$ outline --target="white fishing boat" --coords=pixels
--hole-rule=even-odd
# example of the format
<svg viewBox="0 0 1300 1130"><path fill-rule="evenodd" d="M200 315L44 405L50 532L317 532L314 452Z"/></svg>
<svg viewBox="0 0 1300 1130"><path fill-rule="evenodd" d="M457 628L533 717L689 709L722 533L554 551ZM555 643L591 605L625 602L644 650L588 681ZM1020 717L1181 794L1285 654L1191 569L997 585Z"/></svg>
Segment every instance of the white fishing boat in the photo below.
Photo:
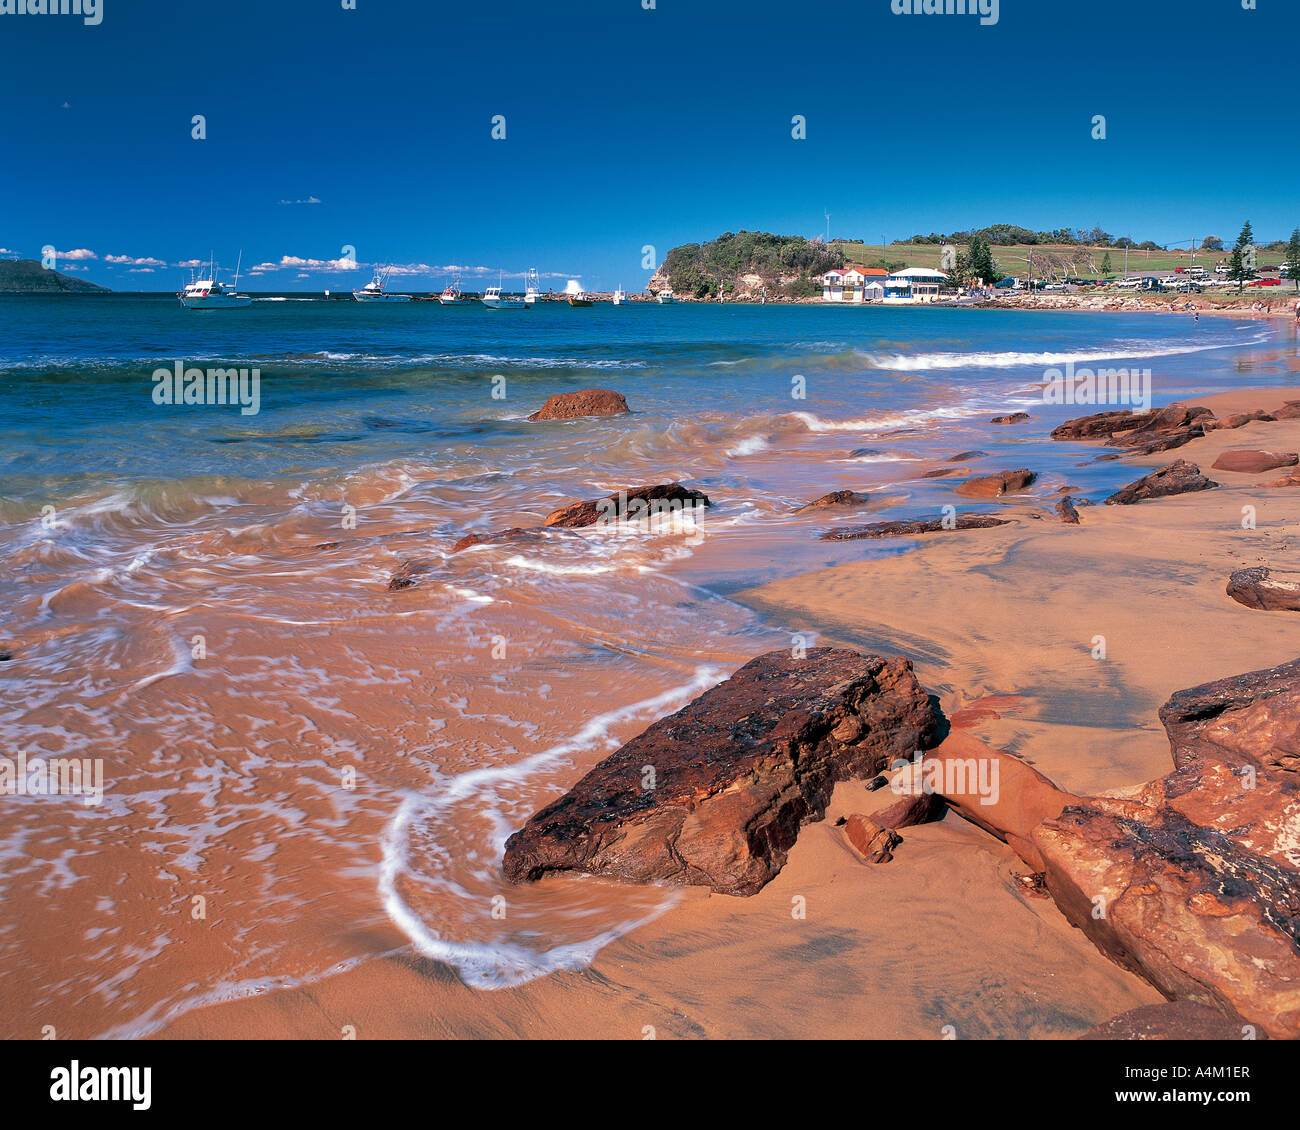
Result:
<svg viewBox="0 0 1300 1130"><path fill-rule="evenodd" d="M374 277L371 282L359 290L354 289L352 293L355 300L359 302L410 302L413 296L405 294L391 294L386 291L387 280L393 268L389 267L381 270L377 268Z"/></svg>
<svg viewBox="0 0 1300 1130"><path fill-rule="evenodd" d="M448 285L440 294L438 300L442 305L451 305L463 302L463 294L460 288L460 278L458 277L454 283Z"/></svg>
<svg viewBox="0 0 1300 1130"><path fill-rule="evenodd" d="M241 251L233 285L224 284L216 279L215 263L210 261L207 278L191 280L178 295L181 305L189 309L226 309L247 307L252 301L251 296L237 293L237 285L242 256Z"/></svg>
<svg viewBox="0 0 1300 1130"><path fill-rule="evenodd" d="M524 298L524 302L530 306L541 298L540 277L535 267L527 272Z"/></svg>
<svg viewBox="0 0 1300 1130"><path fill-rule="evenodd" d="M626 294L620 286L613 294L612 302L615 306L625 304L628 300Z"/></svg>
<svg viewBox="0 0 1300 1130"><path fill-rule="evenodd" d="M486 307L493 310L513 309L520 309L527 310L530 306L523 298L507 297L503 296L501 286L487 287L480 302Z"/></svg>
<svg viewBox="0 0 1300 1130"><path fill-rule="evenodd" d="M657 293L656 300L659 304L675 304L679 301L671 289L666 289Z"/></svg>

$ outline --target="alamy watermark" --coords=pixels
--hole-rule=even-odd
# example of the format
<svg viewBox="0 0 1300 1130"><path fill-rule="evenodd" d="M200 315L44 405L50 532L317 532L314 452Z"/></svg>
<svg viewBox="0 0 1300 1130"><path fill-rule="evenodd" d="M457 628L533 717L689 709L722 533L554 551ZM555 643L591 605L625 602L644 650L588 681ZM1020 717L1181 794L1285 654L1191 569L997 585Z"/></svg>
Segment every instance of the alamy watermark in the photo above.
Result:
<svg viewBox="0 0 1300 1130"><path fill-rule="evenodd" d="M902 759L895 760L890 767L892 773L891 790L898 795L936 794L954 799L974 794L979 797L979 803L986 806L996 804L999 798L1000 765L997 759L984 757L961 758L950 756L926 760L922 752L917 751L910 762Z"/></svg>
<svg viewBox="0 0 1300 1130"><path fill-rule="evenodd" d="M1151 405L1152 369L1076 368L1070 360L1063 368L1052 368L1045 371L1042 386L1044 405L1120 405L1148 411Z"/></svg>
<svg viewBox="0 0 1300 1130"><path fill-rule="evenodd" d="M25 753L19 753L16 758L0 757L0 796L81 796L87 806L100 805L104 796L104 764L102 759L79 758L37 757L29 761Z"/></svg>
<svg viewBox="0 0 1300 1130"><path fill-rule="evenodd" d="M85 24L91 26L99 26L103 17L102 0L0 0L0 15L65 15L82 16Z"/></svg>
<svg viewBox="0 0 1300 1130"><path fill-rule="evenodd" d="M151 379L155 382L152 392L153 403L160 405L190 405L219 406L239 404L241 415L248 416L257 415L260 411L260 369L208 368L186 367L185 363L178 360L171 369L161 368L155 370Z"/></svg>
<svg viewBox="0 0 1300 1130"><path fill-rule="evenodd" d="M997 25L999 18L999 0L891 0L891 11L896 15L978 15L982 26Z"/></svg>

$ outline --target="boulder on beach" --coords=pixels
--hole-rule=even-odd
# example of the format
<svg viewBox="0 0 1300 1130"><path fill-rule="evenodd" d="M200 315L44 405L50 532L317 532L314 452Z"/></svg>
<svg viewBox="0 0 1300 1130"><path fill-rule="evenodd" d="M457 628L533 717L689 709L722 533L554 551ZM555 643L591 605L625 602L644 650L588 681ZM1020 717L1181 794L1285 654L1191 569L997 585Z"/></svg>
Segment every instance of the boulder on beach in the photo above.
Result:
<svg viewBox="0 0 1300 1130"><path fill-rule="evenodd" d="M1178 447L1205 434L1207 424L1214 420L1214 412L1203 406L1191 406L1178 402L1158 410L1138 413L1125 410L1104 412L1070 420L1054 429L1051 435L1054 440L1104 439L1108 444L1130 449L1137 454L1152 454ZM1107 460L1122 458L1124 452L1101 457Z"/></svg>
<svg viewBox="0 0 1300 1130"><path fill-rule="evenodd" d="M865 505L872 501L872 496L868 494L846 490L840 490L829 493L795 509L794 513L841 507L855 507Z"/></svg>
<svg viewBox="0 0 1300 1130"><path fill-rule="evenodd" d="M1242 473L1256 474L1282 467L1296 466L1300 461L1300 454L1284 452L1272 452L1250 449L1235 449L1222 452L1212 465L1212 469Z"/></svg>
<svg viewBox="0 0 1300 1130"><path fill-rule="evenodd" d="M1037 480L1037 474L1026 468L1021 468L966 480L955 488L957 493L968 496L989 498L1022 493Z"/></svg>
<svg viewBox="0 0 1300 1130"><path fill-rule="evenodd" d="M997 416L991 419L989 423L1001 425L1013 424L1029 420L1030 417L1028 413L1022 411L1018 411L1008 415Z"/></svg>
<svg viewBox="0 0 1300 1130"><path fill-rule="evenodd" d="M507 842L503 865L507 878L518 883L562 871L604 875L634 881L706 886L724 894L753 895L779 873L802 825L822 818L836 781L868 777L932 744L940 716L906 660L818 647L799 658L784 650L760 656L676 713L655 723L589 772L563 796L534 815Z"/></svg>
<svg viewBox="0 0 1300 1130"><path fill-rule="evenodd" d="M633 521L655 515L712 505L708 495L675 482L650 486L630 487L602 498L572 503L553 512L545 519L544 527L578 528L619 521Z"/></svg>
<svg viewBox="0 0 1300 1130"><path fill-rule="evenodd" d="M592 388L552 395L540 409L527 417L528 421L539 421L585 417L605 417L626 414L630 411L623 395L611 390Z"/></svg>
<svg viewBox="0 0 1300 1130"><path fill-rule="evenodd" d="M1300 486L1300 472L1292 472L1280 478L1263 483L1255 484L1262 487L1276 488Z"/></svg>
<svg viewBox="0 0 1300 1130"><path fill-rule="evenodd" d="M1226 587L1227 594L1239 603L1251 608L1274 611L1300 611L1300 574L1272 570L1266 567L1253 567L1233 572Z"/></svg>
<svg viewBox="0 0 1300 1130"><path fill-rule="evenodd" d="M1129 484L1105 500L1106 505L1129 505L1146 500L1217 488L1219 484L1210 480L1203 475L1197 465L1180 459Z"/></svg>
<svg viewBox="0 0 1300 1130"><path fill-rule="evenodd" d="M1272 416L1276 419L1290 419L1300 417L1300 400L1287 401L1284 406L1273 411Z"/></svg>
<svg viewBox="0 0 1300 1130"><path fill-rule="evenodd" d="M1080 516L1071 496L1067 495L1058 500L1055 509L1064 524L1080 525Z"/></svg>
<svg viewBox="0 0 1300 1130"><path fill-rule="evenodd" d="M1219 761L1233 768L1251 766L1259 770L1300 774L1300 659L1274 667L1232 676L1176 692L1158 711L1169 740L1175 766L1181 768L1208 760Z"/></svg>
<svg viewBox="0 0 1300 1130"><path fill-rule="evenodd" d="M822 534L820 540L832 540L837 541L910 536L941 531L983 529L1010 524L1009 520L986 514L968 514L946 519L886 521L831 530Z"/></svg>
<svg viewBox="0 0 1300 1130"><path fill-rule="evenodd" d="M892 861L893 851L903 840L894 830L880 826L870 817L860 814L852 814L845 823L845 834L852 847L868 861L877 864Z"/></svg>
<svg viewBox="0 0 1300 1130"><path fill-rule="evenodd" d="M1251 422L1272 422L1278 417L1263 410L1258 410L1251 412L1234 413L1228 416L1205 422L1206 430L1212 430L1237 429Z"/></svg>

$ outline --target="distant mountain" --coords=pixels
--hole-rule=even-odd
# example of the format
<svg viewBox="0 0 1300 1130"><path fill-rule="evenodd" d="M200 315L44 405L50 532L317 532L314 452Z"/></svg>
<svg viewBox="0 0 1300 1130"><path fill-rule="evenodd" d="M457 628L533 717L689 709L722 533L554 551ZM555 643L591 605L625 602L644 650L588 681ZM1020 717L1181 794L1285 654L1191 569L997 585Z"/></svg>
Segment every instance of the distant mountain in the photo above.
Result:
<svg viewBox="0 0 1300 1130"><path fill-rule="evenodd" d="M59 272L45 269L38 261L30 259L0 260L0 295L61 294L104 294L111 293L110 289L86 281L70 277Z"/></svg>

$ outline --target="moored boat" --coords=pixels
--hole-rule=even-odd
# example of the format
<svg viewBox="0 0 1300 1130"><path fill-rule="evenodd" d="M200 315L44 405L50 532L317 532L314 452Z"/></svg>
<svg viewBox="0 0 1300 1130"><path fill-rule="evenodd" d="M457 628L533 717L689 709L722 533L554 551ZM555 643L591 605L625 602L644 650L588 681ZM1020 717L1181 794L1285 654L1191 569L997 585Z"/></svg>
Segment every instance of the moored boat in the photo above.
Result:
<svg viewBox="0 0 1300 1130"><path fill-rule="evenodd" d="M238 264L234 283L229 285L222 283L216 279L215 264L210 262L207 279L192 279L177 295L183 308L200 310L240 308L249 306L252 300L251 296L238 294L237 289L239 270ZM242 265L242 251L239 260Z"/></svg>
<svg viewBox="0 0 1300 1130"><path fill-rule="evenodd" d="M392 267L381 270L377 268L373 280L360 289L352 292L354 299L359 302L410 302L413 296L405 294L389 294L386 289L386 284Z"/></svg>

